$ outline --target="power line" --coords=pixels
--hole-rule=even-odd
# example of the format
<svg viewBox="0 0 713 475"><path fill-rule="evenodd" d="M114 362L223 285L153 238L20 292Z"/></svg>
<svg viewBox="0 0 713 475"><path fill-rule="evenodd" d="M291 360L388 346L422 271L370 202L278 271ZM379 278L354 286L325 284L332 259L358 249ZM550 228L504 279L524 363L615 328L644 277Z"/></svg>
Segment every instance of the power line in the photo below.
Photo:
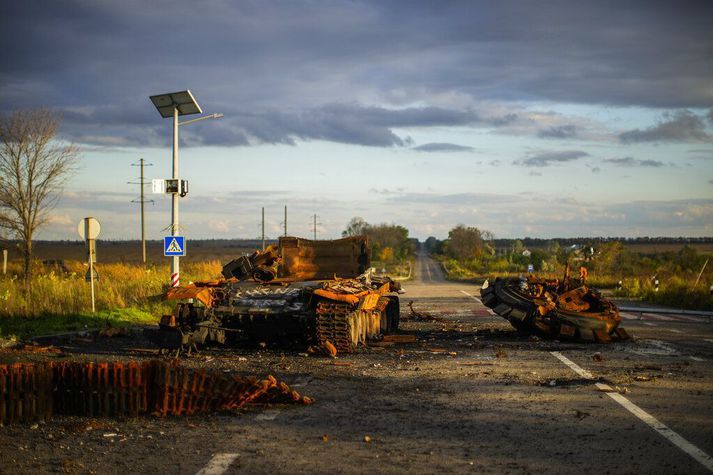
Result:
<svg viewBox="0 0 713 475"><path fill-rule="evenodd" d="M322 226L322 222L318 222L319 215L315 214L314 213L312 223L310 223L313 233L313 239L317 241L317 234L318 226Z"/></svg>

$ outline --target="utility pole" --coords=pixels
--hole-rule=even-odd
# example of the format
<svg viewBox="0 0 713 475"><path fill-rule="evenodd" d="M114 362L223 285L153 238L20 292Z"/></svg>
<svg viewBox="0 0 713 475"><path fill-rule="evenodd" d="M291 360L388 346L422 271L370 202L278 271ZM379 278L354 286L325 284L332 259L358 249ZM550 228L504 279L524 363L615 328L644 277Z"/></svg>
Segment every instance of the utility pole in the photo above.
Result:
<svg viewBox="0 0 713 475"><path fill-rule="evenodd" d="M265 210L263 206L262 209L262 227L261 225L262 233L262 249L264 252L265 248Z"/></svg>
<svg viewBox="0 0 713 475"><path fill-rule="evenodd" d="M144 185L148 183L144 180L144 166L152 166L151 162L146 164L144 158L140 158L139 163L132 163L131 166L140 166L140 175L139 182L126 182L129 184L138 184L140 188L140 198L132 200L132 203L140 202L140 211L141 215L140 224L142 256L142 260L143 264L146 264L146 252L145 229L145 203L149 202L153 204L154 200L145 200L144 195Z"/></svg>
<svg viewBox="0 0 713 475"><path fill-rule="evenodd" d="M284 234L285 238L288 234L287 233L287 206L285 206L284 209Z"/></svg>
<svg viewBox="0 0 713 475"><path fill-rule="evenodd" d="M313 226L314 240L317 240L317 215L315 214L314 213Z"/></svg>

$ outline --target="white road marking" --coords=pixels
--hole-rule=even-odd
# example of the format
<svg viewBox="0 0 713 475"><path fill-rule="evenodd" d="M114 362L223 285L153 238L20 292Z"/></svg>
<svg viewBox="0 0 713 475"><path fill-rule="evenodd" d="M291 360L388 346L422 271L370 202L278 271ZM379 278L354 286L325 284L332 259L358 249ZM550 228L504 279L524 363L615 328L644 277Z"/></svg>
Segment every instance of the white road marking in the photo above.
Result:
<svg viewBox="0 0 713 475"><path fill-rule="evenodd" d="M279 415L281 411L278 409L269 409L259 414L255 417L255 420L262 421L269 421L273 420Z"/></svg>
<svg viewBox="0 0 713 475"><path fill-rule="evenodd" d="M486 307L485 306L479 298L463 290L460 290L460 292L473 299L485 307L486 310L491 316L497 316L497 314L490 308Z"/></svg>
<svg viewBox="0 0 713 475"><path fill-rule="evenodd" d="M689 356L689 358L695 361L700 362L704 362L705 360L706 359L694 356Z"/></svg>
<svg viewBox="0 0 713 475"><path fill-rule="evenodd" d="M432 276L430 268L430 264L429 266L428 263L427 263L425 267L427 272L429 281L433 281Z"/></svg>
<svg viewBox="0 0 713 475"><path fill-rule="evenodd" d="M645 325L650 326L654 326L652 327L658 326L654 323L648 322L641 322Z"/></svg>
<svg viewBox="0 0 713 475"><path fill-rule="evenodd" d="M638 320L639 318L639 317L629 313L621 312L620 315L623 318L630 320Z"/></svg>
<svg viewBox="0 0 713 475"><path fill-rule="evenodd" d="M460 292L471 298L475 300L482 305L482 301L477 297L463 290L460 290Z"/></svg>
<svg viewBox="0 0 713 475"><path fill-rule="evenodd" d="M676 329L669 329L670 332L678 333L680 334L684 333L683 331Z"/></svg>
<svg viewBox="0 0 713 475"><path fill-rule="evenodd" d="M235 459L240 455L236 453L218 453L195 475L221 475L226 472Z"/></svg>
<svg viewBox="0 0 713 475"><path fill-rule="evenodd" d="M623 407L672 443L684 452L693 458L713 473L713 457L707 454L651 415L605 384L595 382L596 387L600 390L603 391ZM550 353L555 357L583 378L594 380L594 376L560 353L555 351Z"/></svg>
<svg viewBox="0 0 713 475"><path fill-rule="evenodd" d="M713 343L713 339L705 339L703 340L709 343Z"/></svg>

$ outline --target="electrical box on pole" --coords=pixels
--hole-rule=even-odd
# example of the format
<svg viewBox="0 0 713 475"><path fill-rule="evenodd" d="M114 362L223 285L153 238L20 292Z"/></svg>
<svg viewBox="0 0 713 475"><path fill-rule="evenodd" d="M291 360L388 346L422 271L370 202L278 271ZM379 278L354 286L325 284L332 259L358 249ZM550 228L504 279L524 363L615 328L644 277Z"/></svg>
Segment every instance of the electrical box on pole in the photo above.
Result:
<svg viewBox="0 0 713 475"><path fill-rule="evenodd" d="M188 194L188 180L170 179L152 179L152 192L156 194L177 194L184 198Z"/></svg>

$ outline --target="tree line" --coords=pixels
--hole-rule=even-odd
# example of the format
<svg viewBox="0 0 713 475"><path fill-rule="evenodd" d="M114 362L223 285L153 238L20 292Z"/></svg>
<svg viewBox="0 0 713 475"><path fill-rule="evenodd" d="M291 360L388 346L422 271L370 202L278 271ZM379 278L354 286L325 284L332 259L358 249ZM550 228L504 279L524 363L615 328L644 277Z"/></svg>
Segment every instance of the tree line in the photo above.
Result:
<svg viewBox="0 0 713 475"><path fill-rule="evenodd" d="M343 237L362 235L368 236L372 251L372 259L378 260L384 262L398 262L407 260L415 251L417 244L417 240L409 238L409 233L408 229L400 225L383 223L374 225L367 223L362 217L355 217L350 220L342 234Z"/></svg>

